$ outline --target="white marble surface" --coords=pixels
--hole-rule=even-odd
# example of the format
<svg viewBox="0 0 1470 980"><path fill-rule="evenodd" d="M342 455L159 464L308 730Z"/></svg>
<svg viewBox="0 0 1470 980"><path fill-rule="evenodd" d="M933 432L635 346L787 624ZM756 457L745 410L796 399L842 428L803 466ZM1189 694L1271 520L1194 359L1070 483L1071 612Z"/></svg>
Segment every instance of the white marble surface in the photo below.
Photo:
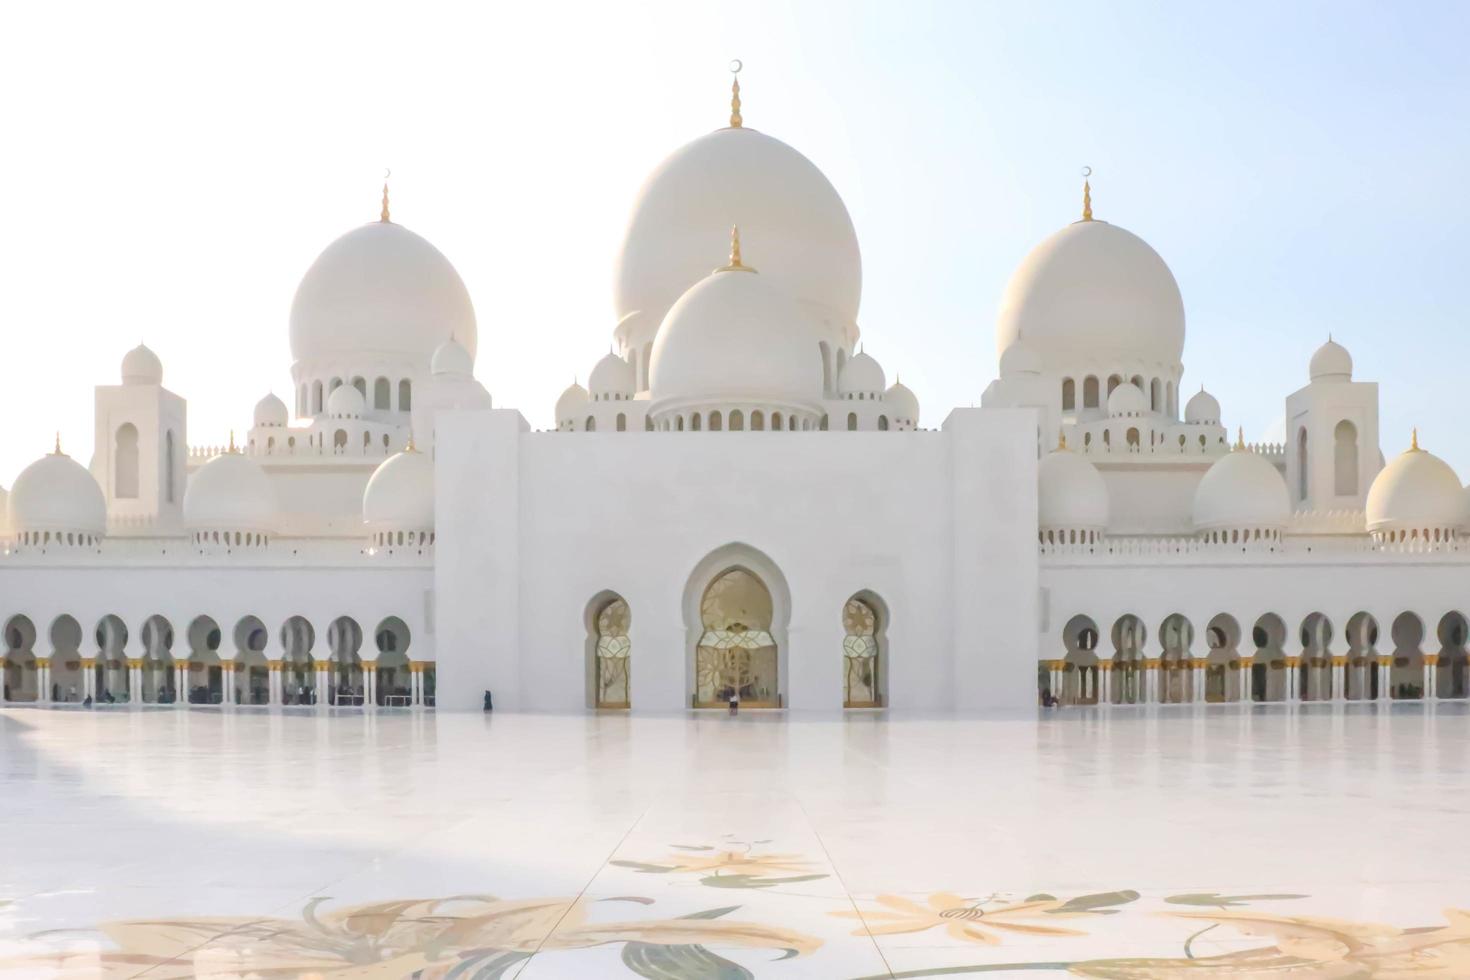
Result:
<svg viewBox="0 0 1470 980"><path fill-rule="evenodd" d="M1255 976L1243 966L1293 965L1293 977L1375 976L1411 962L1432 977L1470 977L1470 917L1445 911L1470 907L1470 705L1441 704L1065 711L1039 719L985 720L864 713L643 716L223 714L215 710L0 711L0 976L446 976L468 958L485 977L617 976L686 977L1060 976L1173 977L1192 933L1187 976ZM475 897L436 906L393 903Z"/></svg>

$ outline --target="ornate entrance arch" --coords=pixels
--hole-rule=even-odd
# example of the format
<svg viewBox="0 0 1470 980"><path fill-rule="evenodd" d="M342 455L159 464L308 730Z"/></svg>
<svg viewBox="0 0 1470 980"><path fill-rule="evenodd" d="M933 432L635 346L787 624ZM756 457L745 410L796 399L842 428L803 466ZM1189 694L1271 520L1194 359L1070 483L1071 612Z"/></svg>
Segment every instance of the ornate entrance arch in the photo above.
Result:
<svg viewBox="0 0 1470 980"><path fill-rule="evenodd" d="M730 545L708 556L691 575L685 597L685 620L692 650L692 702L695 708L723 707L737 693L742 706L757 708L781 708L784 667L781 659L789 610L789 594L777 568L762 554L744 546Z"/></svg>

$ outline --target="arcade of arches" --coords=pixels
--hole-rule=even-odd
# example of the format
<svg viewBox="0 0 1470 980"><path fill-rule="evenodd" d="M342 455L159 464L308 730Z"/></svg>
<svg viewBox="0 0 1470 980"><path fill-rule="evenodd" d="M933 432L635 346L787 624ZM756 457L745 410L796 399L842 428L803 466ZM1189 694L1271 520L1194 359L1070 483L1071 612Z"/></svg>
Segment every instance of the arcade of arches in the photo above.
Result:
<svg viewBox="0 0 1470 980"><path fill-rule="evenodd" d="M17 613L4 622L3 699L5 703L80 703L89 698L96 704L211 705L251 706L308 705L343 707L432 707L435 700L435 662L409 660L411 634L405 622L394 615L381 620L368 640L360 623L345 615L331 621L319 643L312 623L301 615L288 618L279 628L279 645L268 654L270 630L258 616L244 616L229 629L205 614L177 627L163 615L148 616L130 643L129 628L119 615L107 615L97 622L87 643L81 623L71 615L59 615L41 635L31 617ZM362 656L367 643L376 656Z"/></svg>
<svg viewBox="0 0 1470 980"><path fill-rule="evenodd" d="M1223 612L1197 625L1180 613L1161 620L1151 648L1148 624L1131 613L1117 618L1104 639L1096 622L1084 615L1074 616L1063 629L1064 657L1042 660L1038 668L1039 695L1055 694L1063 704L1102 705L1193 703L1464 699L1470 696L1470 619L1454 610L1428 625L1416 612L1400 612L1383 632L1373 615L1361 611L1347 617L1340 629L1326 613L1311 613L1292 628L1281 616L1269 612L1243 625Z"/></svg>
<svg viewBox="0 0 1470 980"><path fill-rule="evenodd" d="M690 702L697 708L723 708L736 698L743 707L780 708L780 646L772 631L774 613L771 592L757 574L737 565L718 574L705 589L699 604L701 630L695 649L694 688ZM844 664L843 703L845 708L875 708L884 705L883 660L887 653L883 632L886 616L881 600L865 591L850 598L840 612L845 635L839 652ZM630 674L634 653L630 632L631 611L627 602L615 593L603 593L589 606L589 635L592 705L600 709L625 709L631 707Z"/></svg>

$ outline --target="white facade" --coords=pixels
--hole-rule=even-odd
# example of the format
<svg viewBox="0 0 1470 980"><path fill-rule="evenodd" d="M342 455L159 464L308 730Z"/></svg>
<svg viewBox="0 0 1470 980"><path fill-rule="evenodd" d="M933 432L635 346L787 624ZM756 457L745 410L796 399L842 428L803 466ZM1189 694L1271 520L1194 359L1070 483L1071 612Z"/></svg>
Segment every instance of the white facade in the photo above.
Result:
<svg viewBox="0 0 1470 980"><path fill-rule="evenodd" d="M960 409L922 429L918 398L860 345L861 255L842 198L814 165L786 144L745 127L736 106L730 124L676 151L640 190L617 263L612 348L556 400L554 429L533 432L515 408L498 408L472 374L479 336L471 299L448 258L383 213L329 245L305 275L291 310L292 393L264 395L227 449L188 444L186 401L163 386L163 363L142 345L125 355L119 384L96 388L96 455L86 469L56 449L17 476L6 503L0 573L8 701L479 708L487 691L503 709L672 711L740 701L754 708L1024 710L1053 695L1081 703L1467 697L1467 495L1450 467L1416 445L1383 465L1376 384L1354 380L1350 354L1330 339L1311 360L1306 386L1286 396L1287 444L1249 447L1229 437L1228 414L1208 392L1184 387L1185 304L1166 262L1137 236L1085 212L1028 254L999 301L1000 372L975 409Z"/></svg>

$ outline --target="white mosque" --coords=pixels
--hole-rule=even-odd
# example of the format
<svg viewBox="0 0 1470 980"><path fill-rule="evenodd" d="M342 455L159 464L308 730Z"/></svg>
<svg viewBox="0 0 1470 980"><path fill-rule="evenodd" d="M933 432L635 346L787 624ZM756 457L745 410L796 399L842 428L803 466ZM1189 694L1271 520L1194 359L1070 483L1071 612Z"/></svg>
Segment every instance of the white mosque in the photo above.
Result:
<svg viewBox="0 0 1470 980"><path fill-rule="evenodd" d="M499 709L677 711L725 704L794 709L1031 710L1042 691L1081 704L1466 698L1470 509L1456 473L1417 443L1385 463L1379 448L1377 384L1355 380L1348 350L1328 339L1285 401L1286 444L1248 446L1232 439L1218 400L1184 383L1185 306L1169 267L1140 237L1094 216L1087 188L1081 215L1026 254L1001 299L996 331L1000 373L974 407L923 420L915 393L889 377L860 341L861 256L853 224L835 188L799 151L742 123L737 82L729 124L674 151L638 192L616 267L614 350L556 400L554 431L533 431L515 408L497 408L472 373L479 339L472 299L448 258L391 217L386 187L380 219L343 234L306 271L291 306L292 405L267 394L245 435L224 447L190 444L186 400L166 387L161 359L142 345L123 356L120 382L95 388L95 455L86 466L57 447L17 475L0 509L0 621L3 625L5 702L165 706L479 709L488 690Z"/></svg>

